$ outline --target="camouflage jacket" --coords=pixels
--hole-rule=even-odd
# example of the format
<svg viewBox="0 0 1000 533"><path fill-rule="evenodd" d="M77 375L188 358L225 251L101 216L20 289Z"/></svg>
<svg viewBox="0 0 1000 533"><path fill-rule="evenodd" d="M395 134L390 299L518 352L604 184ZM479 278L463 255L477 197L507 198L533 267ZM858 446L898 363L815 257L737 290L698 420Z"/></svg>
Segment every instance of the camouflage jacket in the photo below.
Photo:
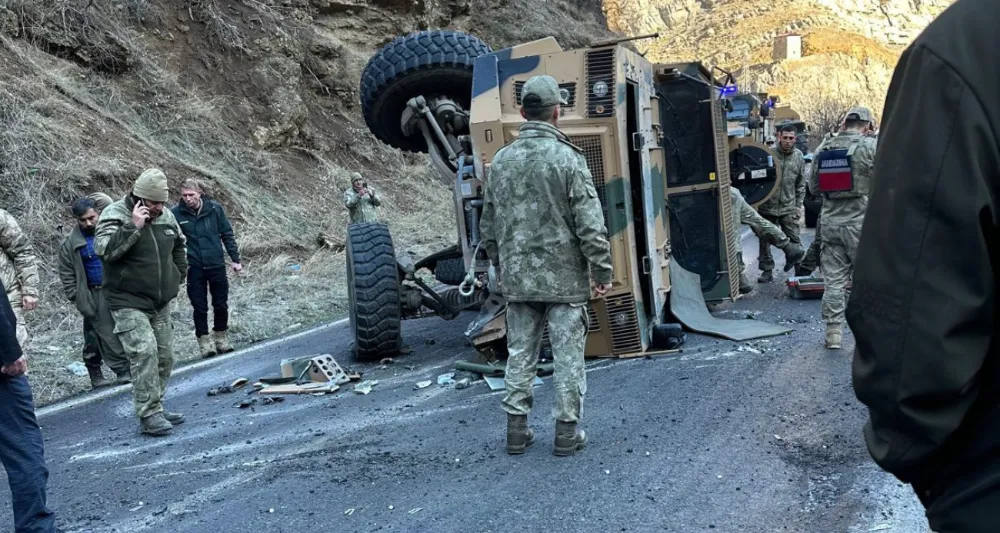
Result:
<svg viewBox="0 0 1000 533"><path fill-rule="evenodd" d="M126 309L136 309L147 312L156 312L162 309L177 296L180 285L186 280L187 266L186 239L173 214L169 209L164 208L161 215L139 229L132 223L132 213L135 203L130 196L113 203L102 212L96 229L95 246L97 254L103 259L105 278L104 287L111 310Z"/></svg>
<svg viewBox="0 0 1000 533"><path fill-rule="evenodd" d="M798 149L794 147L788 155L779 148L774 150L776 157L776 166L780 168L781 174L780 189L769 199L758 207L760 214L770 216L783 216L795 214L797 208L802 207L804 202L806 189L805 167L804 154Z"/></svg>
<svg viewBox="0 0 1000 533"><path fill-rule="evenodd" d="M29 296L38 297L38 287L39 281L36 255L27 234L22 230L14 217L4 210L0 209L0 270L0 278L6 288L8 297L14 305L20 305L21 296Z"/></svg>
<svg viewBox="0 0 1000 533"><path fill-rule="evenodd" d="M827 227L862 224L866 212L874 167L874 161L877 143L875 139L855 132L846 131L838 134L833 137L823 141L816 151L817 154L824 149L846 149L855 143L859 144L851 157L851 166L856 188L851 192L819 193L818 157L814 159L810 173L809 186L812 193L818 196L822 194L823 202L820 218L822 226Z"/></svg>
<svg viewBox="0 0 1000 533"><path fill-rule="evenodd" d="M610 248L601 205L591 175L581 151L569 142L566 136L555 127L547 123L533 121L521 125L518 139L500 150L492 161L487 181L481 225L483 243L493 264L498 265L502 292L509 302L531 302L583 303L591 298L591 273L595 283L610 283L612 278Z"/></svg>
<svg viewBox="0 0 1000 533"><path fill-rule="evenodd" d="M351 223L358 222L376 222L378 219L377 207L381 205L381 201L374 188L368 186L369 194L361 197L352 187L345 191L344 196L344 203L349 210Z"/></svg>

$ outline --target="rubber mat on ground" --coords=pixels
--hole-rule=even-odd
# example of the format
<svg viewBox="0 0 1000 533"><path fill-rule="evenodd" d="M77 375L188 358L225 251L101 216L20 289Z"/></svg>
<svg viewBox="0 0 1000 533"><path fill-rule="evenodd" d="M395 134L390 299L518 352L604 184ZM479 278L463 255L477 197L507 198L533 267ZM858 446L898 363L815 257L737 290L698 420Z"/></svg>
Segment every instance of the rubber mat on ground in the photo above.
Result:
<svg viewBox="0 0 1000 533"><path fill-rule="evenodd" d="M677 261L671 261L670 266L671 289L670 296L670 304L673 315L689 330L737 341L741 341L784 334L792 331L792 329L762 321L750 319L722 319L712 316L709 312L701 290L700 276L682 268Z"/></svg>

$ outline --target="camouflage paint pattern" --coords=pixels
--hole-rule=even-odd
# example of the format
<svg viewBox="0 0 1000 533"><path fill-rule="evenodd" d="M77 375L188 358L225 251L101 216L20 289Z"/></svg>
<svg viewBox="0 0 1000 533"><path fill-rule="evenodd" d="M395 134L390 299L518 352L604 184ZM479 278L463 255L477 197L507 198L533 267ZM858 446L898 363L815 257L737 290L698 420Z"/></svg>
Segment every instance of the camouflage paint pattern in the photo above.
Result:
<svg viewBox="0 0 1000 533"><path fill-rule="evenodd" d="M512 302L508 304L506 319L509 354L505 372L506 393L502 401L503 410L511 414L528 416L533 405L533 388L544 325L548 324L554 367L555 402L553 408L553 418L566 422L577 422L582 414L582 405L587 386L584 358L588 319L586 304L552 304Z"/></svg>
<svg viewBox="0 0 1000 533"><path fill-rule="evenodd" d="M612 288L606 296L589 301L597 316L587 338L587 356L622 355L644 351L649 343L649 326L664 322L662 310L669 295L670 230L666 199L666 167L661 144L660 103L654 83L655 65L628 48L618 45L563 51L553 39L548 38L478 57L473 74L470 133L473 142L475 175L460 170L454 189L458 235L466 263L474 265L476 272L485 273L490 263L475 255L476 246L464 215L485 195L496 174L496 153L521 135L520 94L522 84L535 75L548 74L571 93L570 102L560 108L559 130L582 151L602 208L611 258ZM635 315L625 327L611 320L604 299L626 298ZM629 110L634 110L637 130L630 136L627 122ZM645 238L639 243L636 223L644 224ZM644 291L639 282L640 276L649 277L649 291ZM630 168L630 155L638 153L638 168ZM622 316L621 300L616 300L616 316ZM719 233L724 243L729 227ZM505 280L504 288L511 291L510 280Z"/></svg>
<svg viewBox="0 0 1000 533"><path fill-rule="evenodd" d="M876 150L876 139L853 132L842 132L823 141L817 149L816 154L825 149L849 149L854 145L854 150L851 156L851 166L854 179L854 190L844 192L822 193L824 198L817 228L821 238L820 258L825 284L822 306L822 317L827 324L843 324L846 305L846 287L852 276L855 254L861 234L874 168L874 158ZM818 157L812 164L809 187L814 194L819 194Z"/></svg>
<svg viewBox="0 0 1000 533"><path fill-rule="evenodd" d="M169 305L157 312L149 313L133 309L120 309L112 311L115 323L114 331L120 340L129 360L132 378L134 411L137 417L141 419L164 411L162 401L174 363L172 351L172 328Z"/></svg>
<svg viewBox="0 0 1000 533"><path fill-rule="evenodd" d="M799 217L794 214L776 216L762 215L770 224L778 228L786 238L784 240L797 244L801 244ZM761 238L762 234L755 230L755 234L759 237L759 248L758 265L761 270L773 270L775 266L775 262L771 252L771 246L776 246L781 247L781 245L773 244L773 238Z"/></svg>
<svg viewBox="0 0 1000 533"><path fill-rule="evenodd" d="M595 283L610 283L612 277L611 256L600 203L591 176L581 152L554 126L543 122L528 122L521 127L518 140L503 148L494 159L484 198L484 209L480 224L483 241L491 261L496 265L505 298L510 302L542 302L585 303L591 296L591 273Z"/></svg>
<svg viewBox="0 0 1000 533"><path fill-rule="evenodd" d="M806 253L803 259L800 263L800 267L811 272L815 270L820 264L820 253L822 241L822 225L818 218L817 219L815 229L815 236Z"/></svg>
<svg viewBox="0 0 1000 533"><path fill-rule="evenodd" d="M369 194L362 196L352 188L346 190L344 194L344 203L349 211L350 223L361 222L378 222L378 207L382 205L381 200L374 188L368 186Z"/></svg>

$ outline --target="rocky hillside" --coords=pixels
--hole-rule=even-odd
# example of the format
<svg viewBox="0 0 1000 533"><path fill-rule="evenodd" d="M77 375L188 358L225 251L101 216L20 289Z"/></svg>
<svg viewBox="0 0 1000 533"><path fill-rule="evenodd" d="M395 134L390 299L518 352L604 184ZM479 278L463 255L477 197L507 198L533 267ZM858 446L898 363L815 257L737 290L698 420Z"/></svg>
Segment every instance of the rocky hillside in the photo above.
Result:
<svg viewBox="0 0 1000 533"><path fill-rule="evenodd" d="M639 47L648 51L647 57L657 61L699 60L738 71L744 86L781 95L807 117L822 113L827 106L861 102L880 114L893 69L901 51L938 14L951 4L951 0L707 0L604 0L604 11L611 29L629 35L660 32L659 40L640 42ZM775 36L790 33L802 36L802 58L773 61L772 52Z"/></svg>
<svg viewBox="0 0 1000 533"><path fill-rule="evenodd" d="M358 90L360 73L370 55L396 36L421 29L448 27L473 32L495 49L553 34L566 45L577 46L608 36L598 0L257 0L0 0L0 206L14 214L32 237L43 264L43 307L27 316L33 338L29 346L37 395L42 403L80 389L87 381L68 372L65 365L80 358L81 322L59 291L53 261L57 245L73 223L67 205L80 195L99 190L120 198L143 168L161 166L175 187L184 177L200 177L229 210L248 269L233 279L231 331L238 345L343 315L345 308L343 237L347 216L341 200L351 171L361 171L383 195L383 215L390 225L398 248L421 256L455 240L450 190L428 169L426 157L401 154L373 139L360 119ZM186 298L180 297L175 310L177 355L182 360L194 356L194 337Z"/></svg>

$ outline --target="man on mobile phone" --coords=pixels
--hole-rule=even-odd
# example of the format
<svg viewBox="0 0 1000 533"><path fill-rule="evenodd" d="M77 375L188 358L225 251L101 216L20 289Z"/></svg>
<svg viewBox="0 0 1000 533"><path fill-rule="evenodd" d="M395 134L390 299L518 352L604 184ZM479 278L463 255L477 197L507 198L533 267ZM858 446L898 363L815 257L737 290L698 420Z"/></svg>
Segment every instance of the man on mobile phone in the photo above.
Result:
<svg viewBox="0 0 1000 533"><path fill-rule="evenodd" d="M163 207L168 198L167 178L160 169L145 170L136 181L130 195L114 203L103 212L96 230L95 247L104 262L107 298L115 323L114 332L119 338L130 361L135 413L140 420L141 432L152 435L165 435L184 420L183 415L164 410L162 401L174 362L172 351L172 328L169 303L176 297L187 274L187 257L184 236L172 212Z"/></svg>

